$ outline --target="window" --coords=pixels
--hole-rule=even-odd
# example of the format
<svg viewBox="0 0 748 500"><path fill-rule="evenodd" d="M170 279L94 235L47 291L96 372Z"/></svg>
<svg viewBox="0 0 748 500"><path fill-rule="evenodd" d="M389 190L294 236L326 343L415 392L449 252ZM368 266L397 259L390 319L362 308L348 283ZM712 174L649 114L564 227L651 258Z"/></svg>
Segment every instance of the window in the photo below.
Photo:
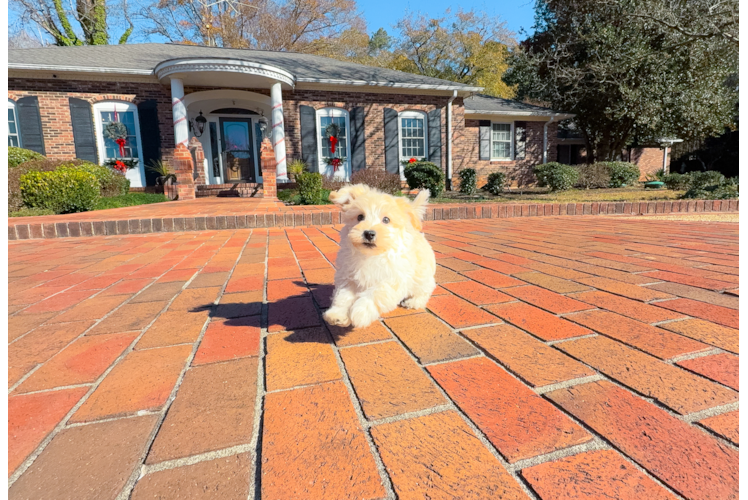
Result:
<svg viewBox="0 0 748 500"><path fill-rule="evenodd" d="M109 160L118 159L138 160L137 168L129 169L126 176L131 182L131 187L141 187L145 185L145 171L141 153L142 149L137 106L131 103L115 101L108 101L94 104L94 116L96 128L97 145L101 162L105 163ZM120 152L119 145L112 139L104 136L104 126L114 121L118 121L125 125L127 132L122 156Z"/></svg>
<svg viewBox="0 0 748 500"><path fill-rule="evenodd" d="M427 157L427 122L425 113L414 111L407 111L399 114L400 160L406 160L413 158L423 158Z"/></svg>
<svg viewBox="0 0 748 500"><path fill-rule="evenodd" d="M8 104L8 147L21 147L20 135L19 135L17 114L15 102L9 99Z"/></svg>
<svg viewBox="0 0 748 500"><path fill-rule="evenodd" d="M350 161L349 126L349 116L347 111L337 108L324 108L317 111L317 123L319 146L319 165L320 173L329 176L348 177ZM331 143L326 133L326 129L331 123L335 123L339 126L340 131L335 148L335 154L331 150ZM325 160L332 157L345 158L345 162L336 170L331 165L327 165Z"/></svg>
<svg viewBox="0 0 748 500"><path fill-rule="evenodd" d="M491 149L491 160L512 160L512 146L513 124L509 123L493 123L492 126Z"/></svg>

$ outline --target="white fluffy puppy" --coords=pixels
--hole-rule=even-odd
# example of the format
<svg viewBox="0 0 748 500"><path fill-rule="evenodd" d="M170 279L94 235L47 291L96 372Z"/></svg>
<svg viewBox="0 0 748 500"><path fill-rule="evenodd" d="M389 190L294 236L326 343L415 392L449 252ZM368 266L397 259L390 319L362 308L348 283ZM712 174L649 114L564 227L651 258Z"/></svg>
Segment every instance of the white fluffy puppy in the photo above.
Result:
<svg viewBox="0 0 748 500"><path fill-rule="evenodd" d="M324 318L330 325L366 327L384 314L393 310L400 304L407 308L417 309L425 307L435 287L435 254L422 232L422 220L429 197L428 189L421 191L412 202L405 198L394 197L362 184L345 187L329 195L330 200L341 207L345 226L340 233L340 248L336 261L335 288L331 306L324 314Z"/></svg>

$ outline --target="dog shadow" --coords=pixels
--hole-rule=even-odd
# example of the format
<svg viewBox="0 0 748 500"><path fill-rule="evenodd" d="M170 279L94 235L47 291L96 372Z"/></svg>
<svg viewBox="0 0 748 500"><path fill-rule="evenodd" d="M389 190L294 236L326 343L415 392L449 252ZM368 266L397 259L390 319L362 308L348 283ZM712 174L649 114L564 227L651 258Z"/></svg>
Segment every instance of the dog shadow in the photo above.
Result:
<svg viewBox="0 0 748 500"><path fill-rule="evenodd" d="M267 323L261 326L273 325L287 334L284 339L291 343L312 343L333 344L352 331L352 327L345 328L328 325L322 318L322 314L331 304L334 285L309 283L298 280L292 284L308 289L303 292L265 303L261 301L243 302L230 300L232 294L224 294L219 304L207 304L195 307L190 312L200 312L209 311L210 320L221 320L225 326L237 326L260 325L263 305L268 306ZM311 316L316 315L316 322Z"/></svg>

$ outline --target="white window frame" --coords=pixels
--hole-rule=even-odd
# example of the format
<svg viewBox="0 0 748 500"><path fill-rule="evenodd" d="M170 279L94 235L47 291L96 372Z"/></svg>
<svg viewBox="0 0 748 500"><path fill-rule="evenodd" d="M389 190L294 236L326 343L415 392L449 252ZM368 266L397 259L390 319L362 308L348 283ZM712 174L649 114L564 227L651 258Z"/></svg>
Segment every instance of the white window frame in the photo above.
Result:
<svg viewBox="0 0 748 500"><path fill-rule="evenodd" d="M15 135L18 143L18 147L23 147L20 132L20 126L17 109L16 102L9 98L8 103L8 109L13 111L16 127L16 133L11 135L7 121L6 123L6 132L8 136Z"/></svg>
<svg viewBox="0 0 748 500"><path fill-rule="evenodd" d="M424 157L427 161L429 158L428 140L429 136L428 123L428 117L426 113L421 111L403 111L398 114L398 131L399 143L398 143L400 162L405 161L410 159L410 156L406 157L402 155L403 147L403 142L404 137L402 131L402 118L408 118L423 119L424 128Z"/></svg>
<svg viewBox="0 0 748 500"><path fill-rule="evenodd" d="M350 141L351 137L350 118L348 111L342 108L332 107L324 107L316 110L316 119L319 172L325 176L333 176L334 172L333 168L325 163L322 154L322 140L323 130L321 124L321 117L344 117L346 125L346 148L347 154L346 159L343 165L342 176L339 169L337 178L343 177L346 181L350 180L351 172L351 155L352 153Z"/></svg>
<svg viewBox="0 0 748 500"><path fill-rule="evenodd" d="M100 160L102 164L106 161L106 151L103 133L103 122L101 116L101 112L133 112L136 142L138 150L138 167L127 171L126 176L130 181L132 187L145 187L145 165L143 164L141 134L140 134L138 110L136 105L132 103L123 101L103 101L93 104L94 119L96 130L96 140Z"/></svg>
<svg viewBox="0 0 748 500"><path fill-rule="evenodd" d="M490 147L490 161L514 161L515 157L514 144L515 125L513 121L511 122L506 122L492 121L491 124ZM493 146L494 142L507 142L505 141L494 141L493 136L493 125L495 124L510 125L509 137L510 149L510 154L508 158L502 158L494 157L494 150Z"/></svg>

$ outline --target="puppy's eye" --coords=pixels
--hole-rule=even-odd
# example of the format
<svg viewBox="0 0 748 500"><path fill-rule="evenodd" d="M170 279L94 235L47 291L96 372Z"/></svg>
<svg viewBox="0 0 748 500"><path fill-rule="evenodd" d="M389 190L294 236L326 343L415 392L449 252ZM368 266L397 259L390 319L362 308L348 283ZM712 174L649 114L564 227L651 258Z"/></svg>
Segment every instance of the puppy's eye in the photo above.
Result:
<svg viewBox="0 0 748 500"><path fill-rule="evenodd" d="M359 221L363 221L365 218L366 217L362 214L359 214L357 220Z"/></svg>
<svg viewBox="0 0 748 500"><path fill-rule="evenodd" d="M382 220L382 221L384 224L388 224L390 221L391 220L387 217L384 217Z"/></svg>

